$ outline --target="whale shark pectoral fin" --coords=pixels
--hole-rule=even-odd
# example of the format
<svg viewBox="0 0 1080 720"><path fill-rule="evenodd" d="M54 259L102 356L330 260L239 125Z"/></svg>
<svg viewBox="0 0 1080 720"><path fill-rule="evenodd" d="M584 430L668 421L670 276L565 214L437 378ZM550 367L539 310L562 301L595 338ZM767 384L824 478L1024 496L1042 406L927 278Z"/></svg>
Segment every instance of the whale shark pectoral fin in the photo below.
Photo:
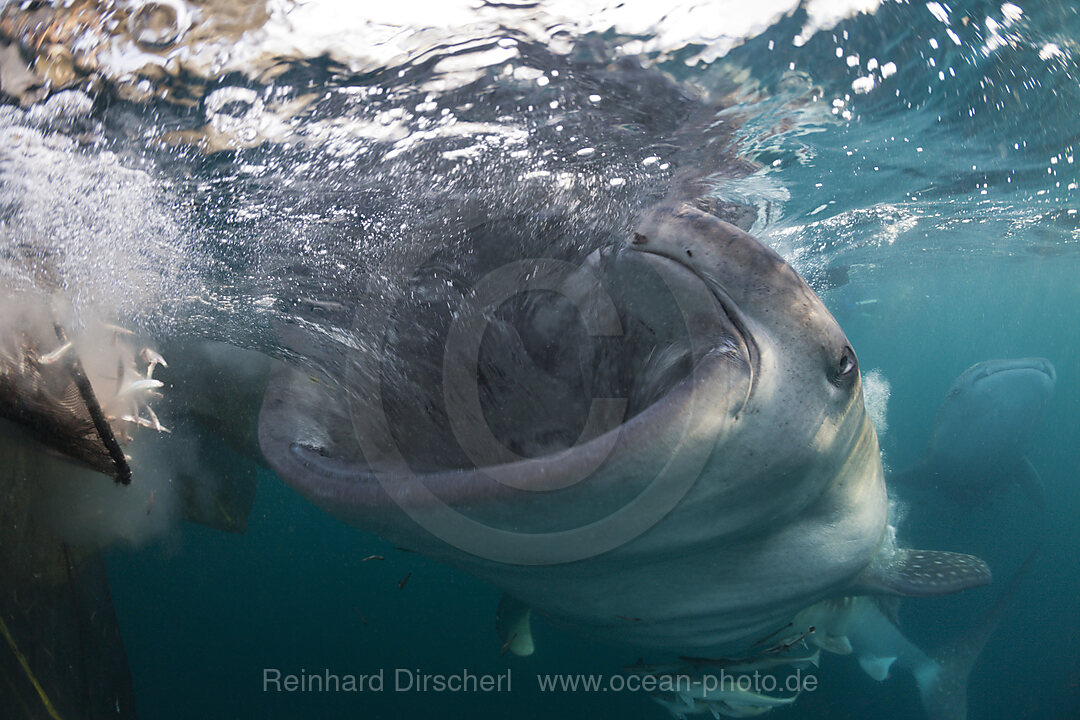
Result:
<svg viewBox="0 0 1080 720"><path fill-rule="evenodd" d="M496 629L503 644L503 652L508 651L517 656L529 656L535 651L535 647L531 632L531 609L519 600L511 595L504 593L501 597L496 616Z"/></svg>
<svg viewBox="0 0 1080 720"><path fill-rule="evenodd" d="M891 667L897 658L895 656L889 657L861 656L858 659L860 667L871 677L879 682L884 680L888 677Z"/></svg>
<svg viewBox="0 0 1080 720"><path fill-rule="evenodd" d="M858 594L881 594L914 597L928 597L949 594L970 588L989 584L991 580L991 571L984 561L971 555L941 551L899 549L892 553L888 558L877 560L857 577L854 592Z"/></svg>

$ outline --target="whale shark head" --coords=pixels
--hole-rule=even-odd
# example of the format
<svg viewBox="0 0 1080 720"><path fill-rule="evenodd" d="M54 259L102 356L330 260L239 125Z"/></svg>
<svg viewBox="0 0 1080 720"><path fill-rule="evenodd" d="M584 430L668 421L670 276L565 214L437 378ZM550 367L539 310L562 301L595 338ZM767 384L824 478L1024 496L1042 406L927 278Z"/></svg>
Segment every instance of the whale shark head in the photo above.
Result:
<svg viewBox="0 0 1080 720"><path fill-rule="evenodd" d="M884 530L880 503L884 502L876 437L865 410L857 358L843 330L819 298L785 260L744 231L688 204L664 204L651 209L639 224L627 244L635 250L690 270L708 289L739 341L745 346L749 371L746 401L732 413L734 422L716 436L714 458L703 478L711 482L727 473L717 465L739 463L731 484L741 486L739 496L748 500L744 512L732 512L717 521L735 532L762 523L766 514L776 522L797 517L819 502L843 504L849 529L861 537L862 552ZM847 492L858 492L859 500L849 502Z"/></svg>
<svg viewBox="0 0 1080 720"><path fill-rule="evenodd" d="M929 455L933 462L994 467L1006 460L1013 461L1023 455L1036 433L1053 393L1056 382L1056 372L1051 362L1043 358L987 360L972 366L955 380L939 409L929 447Z"/></svg>
<svg viewBox="0 0 1080 720"><path fill-rule="evenodd" d="M771 407L788 420L782 424L790 442L771 444L796 446L812 438L817 454L828 454L826 447L861 431L865 418L857 357L842 329L817 295L783 258L738 228L687 205L663 205L653 209L637 228L630 243L636 249L661 256L689 268L708 285L749 350L753 372L751 392L755 413Z"/></svg>
<svg viewBox="0 0 1080 720"><path fill-rule="evenodd" d="M356 351L341 374L280 368L270 384L260 417L260 447L278 474L309 499L345 520L485 578L550 620L587 635L644 646L691 649L733 646L774 629L821 598L858 591L855 586L890 576L891 566L877 561L886 532L887 505L877 440L864 408L856 357L845 335L817 296L783 259L743 231L689 205L665 204L652 208L624 242L603 246L578 265L559 260L514 260L484 273L469 290L448 303L445 266L412 275L419 287L398 307L364 315ZM930 594L964 586L953 575L927 575L917 555L893 587L939 584ZM366 353L380 339L408 347L408 352ZM416 321L444 320L418 333Z"/></svg>

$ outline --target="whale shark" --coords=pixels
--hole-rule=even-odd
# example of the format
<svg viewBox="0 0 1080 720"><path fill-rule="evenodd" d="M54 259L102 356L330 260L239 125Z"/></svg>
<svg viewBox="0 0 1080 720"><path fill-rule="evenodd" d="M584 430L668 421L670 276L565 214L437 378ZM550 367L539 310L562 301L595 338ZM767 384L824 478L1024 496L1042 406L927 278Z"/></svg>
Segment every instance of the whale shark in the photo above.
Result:
<svg viewBox="0 0 1080 720"><path fill-rule="evenodd" d="M959 505L970 507L986 503L1012 485L1019 485L1040 507L1045 503L1041 478L1025 455L1039 430L1056 385L1056 371L1049 359L1036 358L986 360L970 367L953 382L938 411L924 456L916 465L891 475L888 480L900 487L936 491Z"/></svg>
<svg viewBox="0 0 1080 720"><path fill-rule="evenodd" d="M485 579L546 620L587 637L664 652L745 651L809 606L829 598L866 594L935 596L987 584L991 575L985 563L969 555L897 547L888 528L888 504L877 438L864 406L857 358L846 336L815 293L779 255L742 230L688 203L666 202L649 209L624 241L596 249L579 266L557 258L510 262L489 272L464 295L456 313L446 313L447 298L413 291L400 306L415 316L419 297L445 313L449 327L396 355L393 368L380 367L379 339L398 340L392 306L367 313L357 325L366 333L334 374L329 363L278 367L269 380L259 421L260 449L279 476L312 502L348 522ZM435 388L409 378L441 379ZM411 377L401 358L420 367Z"/></svg>

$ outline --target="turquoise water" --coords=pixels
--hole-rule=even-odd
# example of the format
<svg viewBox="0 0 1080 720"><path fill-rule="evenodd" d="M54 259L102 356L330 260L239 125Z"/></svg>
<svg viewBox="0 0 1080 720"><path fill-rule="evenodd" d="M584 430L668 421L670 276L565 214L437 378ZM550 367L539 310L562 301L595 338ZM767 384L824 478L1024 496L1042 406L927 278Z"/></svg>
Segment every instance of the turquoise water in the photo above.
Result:
<svg viewBox="0 0 1080 720"><path fill-rule="evenodd" d="M755 210L752 232L783 255L817 289L856 349L863 373L884 378L890 391L871 393L887 424L878 426L887 472L910 467L922 459L938 407L954 379L975 362L996 358L1045 357L1057 367L1057 386L1028 456L1046 486L1045 515L1017 487L1002 488L985 507L966 508L896 489L900 538L906 545L976 553L993 567L995 584L952 597L904 601L901 630L922 648L933 649L969 628L1032 549L1042 544L1033 568L971 675L968 718L1068 718L1080 716L1080 523L1080 189L1080 163L1074 160L1080 103L1080 11L1065 2L993 3L970 0L949 5L891 2L794 43L808 19L805 8L772 18L719 60L686 63L702 49L693 42L646 56L646 70L612 60L632 39L615 32L586 34L570 53L518 35L519 64L548 73L542 86L488 66L466 85L437 84L448 71L438 61L475 53L465 37L387 68L354 70L327 58L290 60L276 78L259 82L234 71L211 79L180 76L207 96L224 87L253 88L269 107L303 98L302 110L258 125L266 141L214 154L144 139L180 132L206 133L206 108L101 95L93 120L100 141L73 152L113 151L125 167L148 169L176 219L158 234L170 269L165 297L123 309L150 336L201 335L324 367L354 318L324 301L364 304L363 283L384 258L409 247L438 254L452 276L454 253L471 247L460 229L478 218L499 218L510 255L514 238L573 256L617 236L685 170L706 178L713 198ZM259 469L257 498L242 536L182 523L136 546L108 550L109 577L141 717L154 718L670 717L641 693L542 692L535 678L544 673L612 673L640 658L642 651L596 644L536 621L536 655L511 659L494 629L498 590L331 518L306 502L266 469ZM915 682L900 669L878 684L848 658L827 654L817 672L821 688L770 715L794 718L923 718ZM512 673L509 692L276 693L263 690L266 668L356 675L410 668L429 673ZM439 134L427 103L453 109L465 131ZM513 234L524 223L550 222L556 237ZM501 39L486 28L476 42L487 52ZM304 327L303 339L279 331L283 325ZM221 111L241 118L247 99ZM275 121L293 129L274 136Z"/></svg>

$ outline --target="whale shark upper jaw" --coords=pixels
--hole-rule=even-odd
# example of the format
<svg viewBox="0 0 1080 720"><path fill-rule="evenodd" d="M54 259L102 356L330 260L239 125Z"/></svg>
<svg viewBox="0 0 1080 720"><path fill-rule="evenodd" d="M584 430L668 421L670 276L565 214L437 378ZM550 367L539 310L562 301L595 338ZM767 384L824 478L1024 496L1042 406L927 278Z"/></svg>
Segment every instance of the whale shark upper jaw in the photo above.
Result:
<svg viewBox="0 0 1080 720"><path fill-rule="evenodd" d="M990 360L979 363L968 370L956 381L956 386L962 386L968 382L973 385L1000 373L1024 372L1040 373L1045 376L1051 386L1056 385L1056 370L1050 360L1035 357L1010 360Z"/></svg>

